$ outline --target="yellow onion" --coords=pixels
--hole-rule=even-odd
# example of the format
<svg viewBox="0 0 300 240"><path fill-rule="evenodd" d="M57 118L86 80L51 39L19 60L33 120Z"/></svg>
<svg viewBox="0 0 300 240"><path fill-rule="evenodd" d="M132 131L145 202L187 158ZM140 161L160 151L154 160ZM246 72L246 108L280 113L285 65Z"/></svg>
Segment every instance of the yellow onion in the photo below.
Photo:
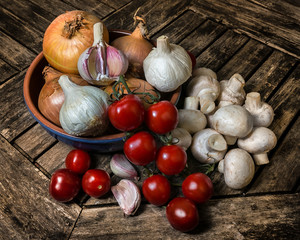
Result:
<svg viewBox="0 0 300 240"><path fill-rule="evenodd" d="M43 71L43 76L45 80L45 83L40 92L38 100L38 107L42 114L49 120L56 125L61 126L59 119L59 112L64 101L65 97L62 89L58 82L59 77L64 74L48 66L46 66ZM78 75L68 74L69 79L73 82L79 85L84 86L90 85Z"/></svg>
<svg viewBox="0 0 300 240"><path fill-rule="evenodd" d="M64 73L78 74L77 63L82 52L93 44L93 25L98 22L100 22L99 18L92 14L84 11L74 10L75 11L70 11L60 15L51 22L45 32L43 40L43 54L52 67ZM104 25L103 38L107 43L109 40L109 34L107 29Z"/></svg>
<svg viewBox="0 0 300 240"><path fill-rule="evenodd" d="M145 20L139 17L135 17L139 22L135 29L131 35L121 37L114 40L111 45L122 51L126 56L129 62L129 66L128 71L133 77L144 79L143 62L148 55L152 49L154 47L152 43L148 41L148 33Z"/></svg>

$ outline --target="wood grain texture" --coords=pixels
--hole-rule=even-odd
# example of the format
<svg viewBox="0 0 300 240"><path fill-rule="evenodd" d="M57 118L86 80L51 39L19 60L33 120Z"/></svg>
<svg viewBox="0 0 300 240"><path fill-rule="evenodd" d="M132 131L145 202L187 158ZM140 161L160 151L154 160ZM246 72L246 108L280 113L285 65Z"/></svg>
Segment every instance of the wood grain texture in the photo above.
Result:
<svg viewBox="0 0 300 240"><path fill-rule="evenodd" d="M249 1L243 0L238 0L229 2L225 0L206 0L204 1L192 1L192 10L213 18L221 22L229 27L237 30L240 32L271 46L286 52L298 58L300 57L300 38L299 34L300 26L299 21L285 16L285 15L289 15L289 12L284 12L282 8L280 13L275 12Z"/></svg>
<svg viewBox="0 0 300 240"><path fill-rule="evenodd" d="M251 197L244 197L225 199L211 200L206 204L199 207L200 217L200 223L198 227L190 233L182 233L173 229L169 224L166 218L164 208L150 205L142 205L135 216L127 218L122 217L122 213L119 207L85 208L82 212L70 237L71 240L80 239L181 239L266 239L273 239L280 235L284 239L288 238L295 239L300 236L299 227L299 220L296 216L300 213L300 199L298 194L293 195L278 195Z"/></svg>
<svg viewBox="0 0 300 240"><path fill-rule="evenodd" d="M238 73L245 79L249 78L253 72L265 59L271 52L271 48L252 39L250 39L223 67L219 70L217 74L218 74L219 80L227 79L228 80L233 74Z"/></svg>
<svg viewBox="0 0 300 240"><path fill-rule="evenodd" d="M245 86L245 92L257 91L261 94L262 100L266 101L266 100L278 85L282 82L284 78L288 73L291 68L297 63L297 59L281 52L276 50L272 52L272 53L253 75L247 80L247 84Z"/></svg>
<svg viewBox="0 0 300 240"><path fill-rule="evenodd" d="M197 67L204 67L209 68L216 72L235 54L248 40L247 36L240 35L230 30L228 30L220 37L208 47L205 51L201 53L201 55L197 57L196 62L197 60Z"/></svg>
<svg viewBox="0 0 300 240"><path fill-rule="evenodd" d="M76 9L86 11L94 14L100 18L102 18L106 16L114 11L114 9L107 5L102 3L101 1L93 0L89 0L89 2L87 5L85 1L67 0L65 2L75 7Z"/></svg>
<svg viewBox="0 0 300 240"><path fill-rule="evenodd" d="M1 106L0 117L0 131L1 135L5 137L9 141L13 140L14 138L25 130L32 125L35 121L27 109L24 102L23 97L23 80L25 75L24 71L19 74L5 82L4 84L0 85Z"/></svg>
<svg viewBox="0 0 300 240"><path fill-rule="evenodd" d="M0 59L0 73L1 71L0 84L1 84L8 79L18 72L15 68L10 65L2 59Z"/></svg>
<svg viewBox="0 0 300 240"><path fill-rule="evenodd" d="M0 135L0 165L1 163L0 173L0 239L14 239L18 240L29 239L62 239L66 238L72 229L72 227L79 214L81 209L75 204L62 204L57 202L50 197L48 191L49 179L45 177L42 173L14 148Z"/></svg>
<svg viewBox="0 0 300 240"><path fill-rule="evenodd" d="M36 124L33 128L31 128L25 133L15 140L14 142L33 159L34 159L44 151L55 143L58 141L54 138L48 133L46 131L40 124Z"/></svg>

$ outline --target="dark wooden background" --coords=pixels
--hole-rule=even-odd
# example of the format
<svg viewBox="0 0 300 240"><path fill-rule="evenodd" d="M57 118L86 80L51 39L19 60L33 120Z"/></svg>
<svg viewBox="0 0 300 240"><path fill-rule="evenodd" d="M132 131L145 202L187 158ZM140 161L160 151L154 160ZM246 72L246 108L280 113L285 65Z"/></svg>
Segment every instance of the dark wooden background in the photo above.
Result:
<svg viewBox="0 0 300 240"><path fill-rule="evenodd" d="M0 94L1 98L0 125L0 239L192 239L300 239L300 205L299 190L300 162L299 158L300 124L298 113L300 104L299 87L300 70L299 66L300 48L300 1L254 0L206 0L202 1L172 0L167 1L115 0L91 0L87 1L65 0L25 0L0 0ZM24 76L32 61L42 49L43 32L55 17L68 10L79 9L92 12L102 19L109 29L115 28L133 30L132 17L138 7L141 7L139 14L146 19L153 40L163 34L169 35L171 42L179 44L196 55L198 67L207 67L216 71L219 79L227 79L238 71L246 80L246 92L257 91L261 93L263 100L267 102L274 108L275 118L270 128L274 131L278 139L277 147L269 153L270 165L257 167L255 177L251 184L243 190L233 190L226 187L222 175L216 171L211 175L215 189L215 194L209 202L199 207L201 222L198 228L190 233L181 233L172 229L166 219L163 207L156 207L143 202L136 216L125 219L111 193L101 199L90 198L82 194L73 202L66 204L57 203L49 196L48 187L51 174L57 169L63 167L65 155L73 148L55 140L32 118L23 101L22 89ZM92 154L93 167L103 168L110 172L108 164L111 154ZM112 176L115 182L119 180Z"/></svg>

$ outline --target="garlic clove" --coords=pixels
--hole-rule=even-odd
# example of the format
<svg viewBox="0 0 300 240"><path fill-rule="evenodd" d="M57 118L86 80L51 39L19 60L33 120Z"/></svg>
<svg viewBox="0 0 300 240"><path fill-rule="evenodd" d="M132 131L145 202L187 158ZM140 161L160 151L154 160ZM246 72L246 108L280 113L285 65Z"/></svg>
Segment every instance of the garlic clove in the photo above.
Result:
<svg viewBox="0 0 300 240"><path fill-rule="evenodd" d="M133 166L128 160L124 154L114 154L110 162L110 167L112 171L115 175L120 177L123 178L134 180L138 180L139 178L138 174L136 170Z"/></svg>
<svg viewBox="0 0 300 240"><path fill-rule="evenodd" d="M118 80L120 75L125 74L128 68L128 60L124 54L119 50L111 46L104 42L103 37L103 25L100 21L99 23L94 24L94 41L93 46L87 49L83 52L79 58L77 66L81 77L90 83L96 85L104 86Z"/></svg>
<svg viewBox="0 0 300 240"><path fill-rule="evenodd" d="M138 187L135 183L130 180L126 179L122 179L117 185L111 187L111 190L118 203L120 207L123 211L126 217L127 216L134 215L141 203L141 193Z"/></svg>

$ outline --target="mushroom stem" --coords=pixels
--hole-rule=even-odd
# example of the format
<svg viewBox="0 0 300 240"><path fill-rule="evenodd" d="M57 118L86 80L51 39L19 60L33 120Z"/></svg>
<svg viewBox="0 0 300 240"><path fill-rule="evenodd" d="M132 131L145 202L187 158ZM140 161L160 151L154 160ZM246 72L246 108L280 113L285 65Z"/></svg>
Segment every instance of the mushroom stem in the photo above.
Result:
<svg viewBox="0 0 300 240"><path fill-rule="evenodd" d="M186 97L184 101L184 109L198 110L199 101L197 97L193 96L189 96L191 97Z"/></svg>
<svg viewBox="0 0 300 240"><path fill-rule="evenodd" d="M224 173L224 159L223 159L219 162L218 166L218 170L220 173Z"/></svg>
<svg viewBox="0 0 300 240"><path fill-rule="evenodd" d="M263 153L259 154L253 154L253 158L254 160L256 165L262 165L267 164L269 163L269 159L267 153Z"/></svg>
<svg viewBox="0 0 300 240"><path fill-rule="evenodd" d="M225 140L222 136L223 135L218 134L214 134L210 136L207 141L207 147L209 151L225 151L227 148L227 144Z"/></svg>
<svg viewBox="0 0 300 240"><path fill-rule="evenodd" d="M211 92L207 92L199 96L200 100L201 110L204 114L212 112L215 108L215 103L214 101L215 99L212 94L214 94Z"/></svg>
<svg viewBox="0 0 300 240"><path fill-rule="evenodd" d="M228 145L234 145L236 142L237 141L237 137L231 136L224 136L225 139Z"/></svg>
<svg viewBox="0 0 300 240"><path fill-rule="evenodd" d="M259 93L257 92L252 92L247 94L245 102L245 106L249 107L251 109L256 109L261 107L262 103L261 101L261 97Z"/></svg>

